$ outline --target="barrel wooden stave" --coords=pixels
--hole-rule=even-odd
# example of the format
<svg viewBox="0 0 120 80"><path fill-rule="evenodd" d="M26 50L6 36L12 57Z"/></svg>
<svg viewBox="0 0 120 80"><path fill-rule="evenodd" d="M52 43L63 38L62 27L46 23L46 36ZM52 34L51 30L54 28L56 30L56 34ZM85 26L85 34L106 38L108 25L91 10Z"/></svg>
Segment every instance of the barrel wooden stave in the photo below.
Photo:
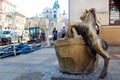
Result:
<svg viewBox="0 0 120 80"><path fill-rule="evenodd" d="M61 72L65 72L70 73L79 74L84 72L89 64L91 59L90 55L88 54L87 47L85 44L84 40L80 39L70 38L66 38L68 39L60 39L55 41L54 43L56 54L57 56L60 69Z"/></svg>

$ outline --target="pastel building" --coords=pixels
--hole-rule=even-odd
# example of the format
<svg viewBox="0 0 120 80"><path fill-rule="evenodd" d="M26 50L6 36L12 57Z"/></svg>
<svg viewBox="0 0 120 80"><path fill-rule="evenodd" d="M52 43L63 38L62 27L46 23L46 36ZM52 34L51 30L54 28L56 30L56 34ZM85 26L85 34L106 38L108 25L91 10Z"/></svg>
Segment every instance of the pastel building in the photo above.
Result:
<svg viewBox="0 0 120 80"><path fill-rule="evenodd" d="M26 18L24 15L18 12L16 12L16 6L7 0L0 0L0 31L1 31L5 29L14 30L18 30L19 32L23 32L24 28L25 28Z"/></svg>

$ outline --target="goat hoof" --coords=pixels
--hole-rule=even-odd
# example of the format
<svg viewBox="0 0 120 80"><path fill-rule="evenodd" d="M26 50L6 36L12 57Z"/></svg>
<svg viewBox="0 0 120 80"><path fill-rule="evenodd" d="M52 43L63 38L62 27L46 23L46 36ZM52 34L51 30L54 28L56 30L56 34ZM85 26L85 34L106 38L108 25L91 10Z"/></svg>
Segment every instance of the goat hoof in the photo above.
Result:
<svg viewBox="0 0 120 80"><path fill-rule="evenodd" d="M100 74L99 77L100 79L104 79L107 75L107 70L103 70Z"/></svg>

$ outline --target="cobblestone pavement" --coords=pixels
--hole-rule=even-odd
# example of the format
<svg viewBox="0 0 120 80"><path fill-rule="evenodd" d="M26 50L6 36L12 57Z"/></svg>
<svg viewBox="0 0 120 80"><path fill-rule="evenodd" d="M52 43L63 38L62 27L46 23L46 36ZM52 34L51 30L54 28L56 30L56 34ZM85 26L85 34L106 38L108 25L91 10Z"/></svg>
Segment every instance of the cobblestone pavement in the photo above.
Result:
<svg viewBox="0 0 120 80"><path fill-rule="evenodd" d="M115 79L113 80L120 80L120 46L110 46L110 49L109 47L108 51L110 54L111 58L109 66L109 69L108 69L110 73L111 73L113 78Z"/></svg>
<svg viewBox="0 0 120 80"><path fill-rule="evenodd" d="M51 76L56 75L61 75L63 74L59 72L59 68L57 59L54 48L52 47L48 47L50 48L43 48L34 52L28 54L16 56L8 57L9 58L0 59L0 80L51 80ZM120 80L120 47L118 46L111 46L110 48L109 46L108 52L110 53L111 57L110 63L109 65L108 72L112 75L113 79L114 80ZM100 67L103 66L103 60L104 59L100 58L100 65L99 65ZM74 75L72 75L72 77L77 77Z"/></svg>

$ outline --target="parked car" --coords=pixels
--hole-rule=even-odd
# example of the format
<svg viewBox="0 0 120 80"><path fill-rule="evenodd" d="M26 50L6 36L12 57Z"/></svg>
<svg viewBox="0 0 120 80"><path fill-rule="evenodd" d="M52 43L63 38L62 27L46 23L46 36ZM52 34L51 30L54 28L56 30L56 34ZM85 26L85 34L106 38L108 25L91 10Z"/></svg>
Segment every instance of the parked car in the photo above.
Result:
<svg viewBox="0 0 120 80"><path fill-rule="evenodd" d="M0 39L1 43L6 44L14 43L15 42L19 42L20 37L20 33L16 31L12 30L3 30L1 34L0 35Z"/></svg>

